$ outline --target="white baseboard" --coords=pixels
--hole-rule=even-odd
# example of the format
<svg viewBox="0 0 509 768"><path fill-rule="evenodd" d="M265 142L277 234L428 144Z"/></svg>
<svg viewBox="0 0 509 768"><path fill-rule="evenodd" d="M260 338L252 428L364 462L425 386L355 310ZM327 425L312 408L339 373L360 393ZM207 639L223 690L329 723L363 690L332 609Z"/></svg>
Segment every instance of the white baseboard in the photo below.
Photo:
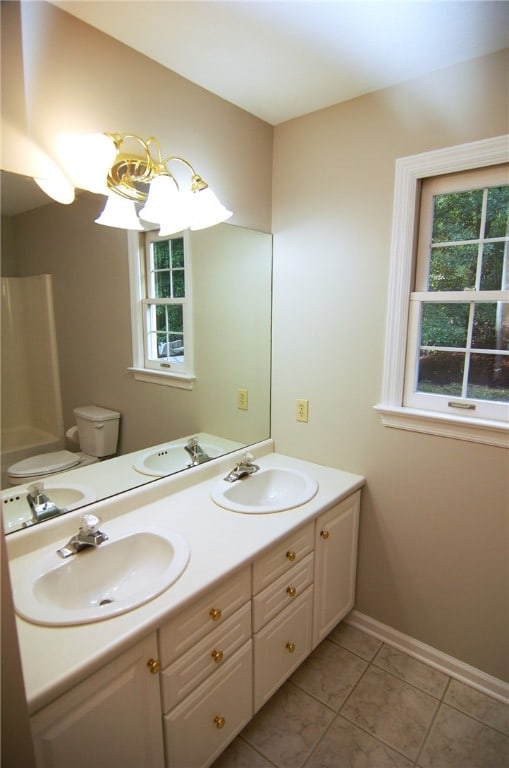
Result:
<svg viewBox="0 0 509 768"><path fill-rule="evenodd" d="M500 701L509 704L509 684L413 638L354 609L345 618L345 622L398 649L440 671Z"/></svg>

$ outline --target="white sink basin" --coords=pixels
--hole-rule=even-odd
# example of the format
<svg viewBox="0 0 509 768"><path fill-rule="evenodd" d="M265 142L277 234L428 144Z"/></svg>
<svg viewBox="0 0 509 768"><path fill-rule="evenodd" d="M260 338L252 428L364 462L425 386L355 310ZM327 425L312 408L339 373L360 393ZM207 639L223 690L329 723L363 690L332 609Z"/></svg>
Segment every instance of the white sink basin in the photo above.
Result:
<svg viewBox="0 0 509 768"><path fill-rule="evenodd" d="M124 613L149 601L161 593L177 580L187 566L190 554L188 543L177 533L153 529L129 534L121 538L112 538L95 548L91 547L62 560L55 551L35 560L12 587L16 612L30 622L45 625L71 625L95 622ZM107 533L107 526L100 526Z"/></svg>
<svg viewBox="0 0 509 768"><path fill-rule="evenodd" d="M190 455L185 451L184 444L176 445L171 444L149 449L134 460L133 465L136 470L144 474L156 477L165 476L176 471L184 469L190 465L191 459ZM211 458L217 457L224 452L216 445L200 442L200 445L204 452Z"/></svg>
<svg viewBox="0 0 509 768"><path fill-rule="evenodd" d="M212 500L221 507L237 512L254 514L280 512L302 505L311 499L316 493L319 485L315 479L294 469L271 467L260 470L253 474L232 483L222 480L213 488L211 495Z"/></svg>
<svg viewBox="0 0 509 768"><path fill-rule="evenodd" d="M44 481L44 492L60 509L64 508L69 511L96 501L96 493L92 488L81 484L64 484L60 481ZM27 488L18 486L10 491L4 492L1 497L5 532L10 532L18 530L23 527L23 524L31 520L32 516L27 499Z"/></svg>

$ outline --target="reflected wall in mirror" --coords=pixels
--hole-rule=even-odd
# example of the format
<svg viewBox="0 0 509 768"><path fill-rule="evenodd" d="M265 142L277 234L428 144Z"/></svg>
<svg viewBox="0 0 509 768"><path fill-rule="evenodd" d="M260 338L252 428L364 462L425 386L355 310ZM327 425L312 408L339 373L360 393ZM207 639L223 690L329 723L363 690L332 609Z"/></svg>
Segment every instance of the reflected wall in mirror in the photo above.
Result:
<svg viewBox="0 0 509 768"><path fill-rule="evenodd" d="M132 360L128 239L133 233L94 224L105 199L82 191L71 206L59 205L44 196L37 201L25 202L28 193L38 192L32 180L2 171L2 305L8 313L2 321L2 489L13 486L7 477L7 468L20 459L59 449L80 450L64 436L75 425L74 408L92 404L121 413L117 457L99 463L104 478L97 493L93 486L93 476L85 466L73 472L74 483L99 499L155 479L132 468L131 453L193 435L209 442L215 437L219 454L270 437L270 362L272 235L225 224L190 234L193 301L193 326L196 378L192 391L135 380L129 370ZM237 390L248 390L248 411L238 409ZM114 468L122 463L131 469L124 481ZM56 476L47 476L47 484L56 483ZM14 298L20 307L14 315Z"/></svg>

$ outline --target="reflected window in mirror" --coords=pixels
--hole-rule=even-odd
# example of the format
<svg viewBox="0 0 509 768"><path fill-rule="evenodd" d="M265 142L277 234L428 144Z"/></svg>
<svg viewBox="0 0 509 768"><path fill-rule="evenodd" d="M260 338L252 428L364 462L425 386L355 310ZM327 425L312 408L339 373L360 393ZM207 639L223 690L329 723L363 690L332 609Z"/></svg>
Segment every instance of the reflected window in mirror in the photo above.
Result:
<svg viewBox="0 0 509 768"><path fill-rule="evenodd" d="M131 304L133 339L133 369L138 379L153 380L151 376L156 376L159 382L174 386L192 388L193 377L192 301L190 272L189 239L187 232L161 238L153 231L140 234L135 253L131 253Z"/></svg>

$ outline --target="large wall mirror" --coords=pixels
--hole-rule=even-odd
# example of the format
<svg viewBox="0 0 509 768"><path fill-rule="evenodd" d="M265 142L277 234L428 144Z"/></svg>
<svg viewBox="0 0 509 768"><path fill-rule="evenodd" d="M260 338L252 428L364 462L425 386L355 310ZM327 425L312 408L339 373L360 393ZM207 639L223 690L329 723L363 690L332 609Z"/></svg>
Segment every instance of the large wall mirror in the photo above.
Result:
<svg viewBox="0 0 509 768"><path fill-rule="evenodd" d="M1 171L2 236L2 369L1 392L2 432L2 501L4 512L13 510L6 531L19 529L26 518L26 481L14 486L7 470L15 463L35 455L62 450L77 451L74 408L93 405L121 413L117 456L43 479L48 496L62 494L62 505L70 509L155 480L174 471L188 471L189 454L181 448L189 437L199 437L214 457L270 437L270 366L272 251L272 235L226 224L191 234L190 247L193 307L194 366L196 378L191 391L136 379L132 373L131 295L128 254L134 233L94 224L105 199L82 191L71 206L60 205L41 194L32 179ZM179 463L163 465L151 474L141 462L150 448L179 444ZM15 509L21 510L18 526Z"/></svg>

